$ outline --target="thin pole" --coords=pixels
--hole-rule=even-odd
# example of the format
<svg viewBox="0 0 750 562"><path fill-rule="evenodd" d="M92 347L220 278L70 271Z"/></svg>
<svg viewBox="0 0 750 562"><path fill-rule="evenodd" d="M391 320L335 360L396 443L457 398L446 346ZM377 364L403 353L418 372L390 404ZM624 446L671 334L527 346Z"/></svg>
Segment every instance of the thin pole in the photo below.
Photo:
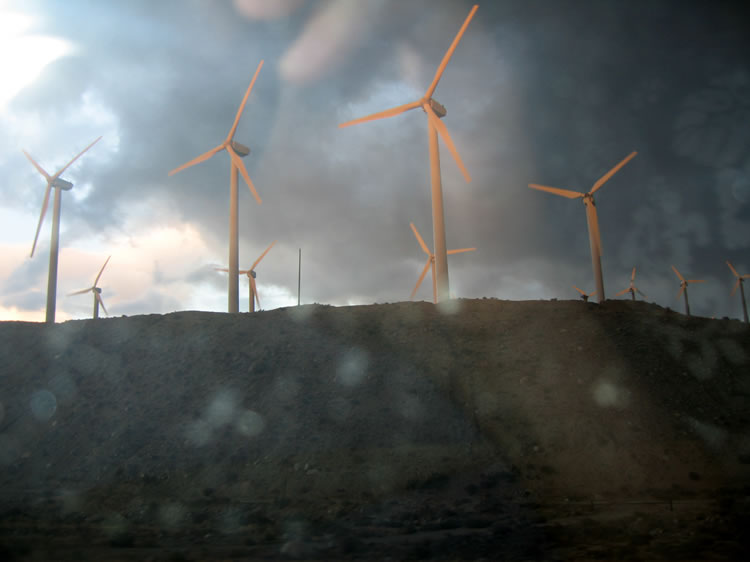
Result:
<svg viewBox="0 0 750 562"><path fill-rule="evenodd" d="M298 300L297 304L299 307L300 303L301 281L301 248L299 248L298 270Z"/></svg>
<svg viewBox="0 0 750 562"><path fill-rule="evenodd" d="M232 161L231 165L230 182L230 208L229 261L228 284L228 313L239 313L239 280L238 249L238 176L239 172Z"/></svg>
<svg viewBox="0 0 750 562"><path fill-rule="evenodd" d="M440 163L437 130L428 118L428 128L432 203L433 225L433 242L436 272L437 302L442 302L450 298L449 278L448 271L445 227L442 190L440 170Z"/></svg>
<svg viewBox="0 0 750 562"><path fill-rule="evenodd" d="M686 315L690 317L690 310L689 306L687 288L687 283L685 286L684 295L684 299L686 310Z"/></svg>
<svg viewBox="0 0 750 562"><path fill-rule="evenodd" d="M743 279L740 279L740 289L742 301L744 318L745 323L748 323L748 315L744 291L744 284Z"/></svg>
<svg viewBox="0 0 750 562"><path fill-rule="evenodd" d="M98 319L99 315L99 302L96 295L96 289L94 289L94 304L93 315L93 319Z"/></svg>
<svg viewBox="0 0 750 562"><path fill-rule="evenodd" d="M56 301L56 291L58 264L60 215L61 209L61 189L54 187L55 194L54 199L53 222L52 226L49 265L47 294L46 315L46 323L55 323Z"/></svg>

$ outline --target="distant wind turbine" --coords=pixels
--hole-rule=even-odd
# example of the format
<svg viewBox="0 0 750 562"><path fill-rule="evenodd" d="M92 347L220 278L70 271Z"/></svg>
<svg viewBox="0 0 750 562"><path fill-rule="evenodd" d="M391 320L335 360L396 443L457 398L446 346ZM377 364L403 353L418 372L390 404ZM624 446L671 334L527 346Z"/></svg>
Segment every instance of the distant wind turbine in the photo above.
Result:
<svg viewBox="0 0 750 562"><path fill-rule="evenodd" d="M621 168L630 160L638 154L634 151L597 181L589 192L584 193L563 189L535 184L527 184L531 188L544 191L572 199L582 198L586 211L589 234L592 263L598 301L602 303L605 299L603 279L601 264L601 242L597 214L594 199L594 193L598 190Z"/></svg>
<svg viewBox="0 0 750 562"><path fill-rule="evenodd" d="M736 270L728 260L727 264L737 279L737 281L734 286L731 292L731 296L733 296L739 286L741 297L743 310L744 320L748 324L748 315L744 291L744 279L750 278L750 274L739 275Z"/></svg>
<svg viewBox="0 0 750 562"><path fill-rule="evenodd" d="M37 170L47 181L41 212L32 247L30 257L33 257L41 227L48 207L50 190L55 187L55 193L53 207L53 217L49 263L46 311L46 323L55 323L57 277L59 246L59 230L61 206L61 190L72 190L73 184L61 178L61 174L81 156L103 137L100 136L55 173L50 176L24 149L22 152Z"/></svg>
<svg viewBox="0 0 750 562"><path fill-rule="evenodd" d="M427 272L431 267L432 271L433 293L433 302L438 303L438 292L436 284L436 276L435 267L436 259L435 254L431 252L420 235L413 223L409 223L421 247L428 257L424 268L409 298L413 299ZM476 251L476 248L463 248L465 249L448 250L447 255L472 251Z"/></svg>
<svg viewBox="0 0 750 562"><path fill-rule="evenodd" d="M581 298L584 302L588 302L588 299L596 294L596 291L590 292L592 293L587 293L582 290L576 286L573 286L574 289L580 293Z"/></svg>
<svg viewBox="0 0 750 562"><path fill-rule="evenodd" d="M636 271L636 267L634 267L632 271L630 282L630 286L627 288L617 293L615 296L620 296L630 291L633 301L637 300L636 299L635 294L636 292L641 295L644 299L647 298L645 294L640 291L634 284L634 280Z"/></svg>
<svg viewBox="0 0 750 562"><path fill-rule="evenodd" d="M255 268L270 250L277 241L273 241L269 246L256 260L248 270L239 270L237 275L247 275L249 282L249 312L254 312L256 301L257 303L257 308L260 309L260 302L255 281L256 275ZM229 272L228 268L216 268L218 271Z"/></svg>
<svg viewBox="0 0 750 562"><path fill-rule="evenodd" d="M222 150L226 150L230 157L230 220L229 253L228 300L228 313L235 313L239 311L239 302L238 223L238 173L241 173L251 192L258 204L262 202L250 178L241 158L249 154L249 148L233 140L240 118L251 91L263 64L263 60L261 60L240 105L233 124L226 138L223 142L207 152L180 166L170 171L168 175L171 176L189 167L209 159L215 154Z"/></svg>
<svg viewBox="0 0 750 562"><path fill-rule="evenodd" d="M99 305L103 309L104 313L108 314L103 302L101 295L102 290L97 285L98 282L103 272L111 257L109 256L97 275L93 284L91 287L70 293L68 296L83 294L89 292L93 292L94 298L93 319L97 319L99 316Z"/></svg>
<svg viewBox="0 0 750 562"><path fill-rule="evenodd" d="M341 128L360 123L394 116L415 108L421 108L427 116L428 125L433 226L436 273L432 278L436 283L437 302L450 298L450 292L447 259L446 241L438 139L438 133L442 136L444 142L454 158L466 181L470 182L471 178L463 163L446 127L440 120L447 113L445 107L432 98L433 94L444 71L465 31L479 6L474 5L442 60L432 82L421 99L361 118L340 124Z"/></svg>
<svg viewBox="0 0 750 562"><path fill-rule="evenodd" d="M673 264L672 268L680 280L680 290L678 293L677 298L684 294L684 298L686 313L687 316L690 316L690 312L689 305L687 288L689 283L702 283L706 281L702 280L686 280L679 272Z"/></svg>

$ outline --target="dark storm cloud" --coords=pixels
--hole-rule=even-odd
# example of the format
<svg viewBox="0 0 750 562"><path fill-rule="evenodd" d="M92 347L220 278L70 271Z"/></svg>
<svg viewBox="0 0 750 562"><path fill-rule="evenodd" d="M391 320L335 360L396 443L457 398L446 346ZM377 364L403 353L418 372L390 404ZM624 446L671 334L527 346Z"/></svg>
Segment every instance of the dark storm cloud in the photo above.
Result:
<svg viewBox="0 0 750 562"><path fill-rule="evenodd" d="M596 194L602 233L604 274L608 297L627 285L632 266L638 266L638 284L652 300L675 307L677 286L671 263L695 277L716 279L690 294L697 314L736 314L726 260L749 272L750 174L750 51L740 3L721 4L654 2L512 2L482 3L434 95L448 110L445 122L475 181L466 185L448 151L440 144L449 248L477 246L474 254L451 257L451 278L471 296L506 296L509 285L539 282L546 296L575 297L571 284L594 290L583 204L526 188L529 182L583 191L634 149L640 152ZM472 3L468 1L379 2L363 37L317 78L298 85L285 80L279 69L285 55L327 2L310 2L283 21L252 21L239 15L230 2L35 3L46 15L41 30L76 41L78 53L55 63L12 106L65 115L89 92L119 118L119 150L106 165L86 164L94 190L82 203L65 207L65 219L98 228L117 226L129 206L158 193L171 199L175 212L214 237L218 256L226 256L229 162L226 153L169 178L166 172L222 142L260 58L266 59L235 138L252 149L245 164L264 202L259 208L240 179L240 268L247 267L273 239L279 241L263 262L263 280L296 292L297 248L303 247L303 295L320 302L405 300L425 261L408 223L413 220L430 247L432 239L426 125L421 111L338 131L337 123L409 101L423 92Z"/></svg>

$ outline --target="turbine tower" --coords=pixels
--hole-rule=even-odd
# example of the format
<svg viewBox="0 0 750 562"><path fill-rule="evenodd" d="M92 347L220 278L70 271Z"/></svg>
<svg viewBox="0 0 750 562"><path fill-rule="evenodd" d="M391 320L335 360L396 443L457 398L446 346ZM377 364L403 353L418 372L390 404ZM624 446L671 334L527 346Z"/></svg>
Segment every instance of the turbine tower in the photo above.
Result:
<svg viewBox="0 0 750 562"><path fill-rule="evenodd" d="M205 153L182 165L170 171L168 175L171 176L189 167L209 159L215 154L222 150L226 150L230 157L230 219L228 295L228 313L239 313L239 283L238 274L239 270L238 257L238 176L240 172L258 204L262 202L250 178L241 158L249 154L249 148L233 140L240 118L251 91L263 64L263 60L261 60L240 105L233 124L226 138L222 143Z"/></svg>
<svg viewBox="0 0 750 562"><path fill-rule="evenodd" d="M636 267L634 267L631 274L630 284L628 288L624 289L616 294L615 296L620 296L630 291L633 302L636 300L636 295L635 297L636 292L641 295L644 299L647 298L645 294L640 291L634 284L634 280L636 271Z"/></svg>
<svg viewBox="0 0 750 562"><path fill-rule="evenodd" d="M673 264L672 268L680 280L680 289L678 293L677 298L684 294L684 298L686 313L687 316L690 316L690 312L689 305L687 288L689 283L702 283L706 281L702 280L686 280L679 272Z"/></svg>
<svg viewBox="0 0 750 562"><path fill-rule="evenodd" d="M41 227L45 217L49 201L50 189L55 188L53 208L53 217L49 263L46 309L46 323L55 323L57 275L59 248L59 230L61 206L61 190L69 191L73 187L72 183L60 178L61 174L81 156L102 138L101 135L54 174L50 176L24 149L22 152L42 176L46 179L47 185L45 191L41 212L32 247L30 257L33 257Z"/></svg>
<svg viewBox="0 0 750 562"><path fill-rule="evenodd" d="M99 305L103 309L104 313L108 314L103 302L101 295L102 290L97 285L98 282L103 272L111 257L109 256L97 275L93 284L90 288L70 293L68 296L70 296L92 292L94 297L93 319L98 319L99 315Z"/></svg>
<svg viewBox="0 0 750 562"><path fill-rule="evenodd" d="M439 120L447 114L445 107L432 98L434 92L446 66L450 60L468 25L479 6L474 5L442 60L432 82L421 99L361 118L340 124L340 128L364 122L395 116L412 109L421 107L427 116L429 148L433 226L433 243L435 251L436 281L437 303L450 298L444 215L438 139L439 134L454 158L466 181L470 182L471 178L458 153L445 125Z"/></svg>
<svg viewBox="0 0 750 562"><path fill-rule="evenodd" d="M750 278L750 274L740 275L732 265L728 260L727 264L737 279L737 281L733 288L731 292L731 296L733 296L739 286L741 296L743 311L744 321L748 324L748 315L746 303L745 299L744 286L744 279Z"/></svg>
<svg viewBox="0 0 750 562"><path fill-rule="evenodd" d="M531 188L544 191L572 199L582 198L584 204L586 208L586 212L589 235L593 271L596 284L596 292L599 303L603 302L605 298L601 261L601 244L597 213L593 194L598 190L621 168L638 153L634 151L598 180L593 186L590 191L585 193L534 184L527 184Z"/></svg>
<svg viewBox="0 0 750 562"><path fill-rule="evenodd" d="M420 235L413 223L409 223L412 229L418 242L423 250L428 256L427 261L421 274L409 298L413 299L427 272L431 267L432 271L433 299L434 304L438 302L438 295L436 279L436 261L435 254L431 252ZM447 255L472 251L476 251L476 248L463 248L465 249L447 250Z"/></svg>

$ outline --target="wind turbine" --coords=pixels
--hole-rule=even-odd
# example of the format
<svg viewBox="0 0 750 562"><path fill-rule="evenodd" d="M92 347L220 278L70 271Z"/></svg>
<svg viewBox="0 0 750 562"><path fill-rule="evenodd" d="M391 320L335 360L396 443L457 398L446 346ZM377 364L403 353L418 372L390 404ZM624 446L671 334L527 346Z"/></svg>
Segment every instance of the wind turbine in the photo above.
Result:
<svg viewBox="0 0 750 562"><path fill-rule="evenodd" d="M240 105L233 124L226 138L223 142L207 152L180 166L170 171L168 175L171 176L189 167L209 159L215 154L222 150L226 150L230 157L230 218L229 263L228 298L228 313L235 313L239 311L239 296L238 233L238 173L241 173L251 192L258 204L263 203L255 188L241 159L249 154L249 148L233 140L240 118L251 91L263 64L263 60L261 60Z"/></svg>
<svg viewBox="0 0 750 562"><path fill-rule="evenodd" d="M636 267L634 267L632 271L630 282L630 286L627 288L617 293L615 296L620 296L630 291L633 301L636 301L635 292L639 293L644 299L647 298L645 294L640 291L634 284L634 280L636 271Z"/></svg>
<svg viewBox="0 0 750 562"><path fill-rule="evenodd" d="M249 312L255 312L255 302L260 310L260 303L256 285L255 282L256 275L255 268L277 241L273 241L269 246L256 260L248 270L239 270L237 275L247 275L249 282ZM228 268L216 268L217 271L229 272Z"/></svg>
<svg viewBox="0 0 750 562"><path fill-rule="evenodd" d="M46 179L47 183L40 216L31 251L30 257L33 257L41 227L48 207L50 191L54 186L55 192L53 207L53 218L48 275L48 281L46 311L46 323L55 323L57 275L59 247L59 229L61 205L61 190L69 191L73 187L72 183L63 179L59 176L82 155L102 138L101 135L54 174L50 176L24 149L22 152L42 176Z"/></svg>
<svg viewBox="0 0 750 562"><path fill-rule="evenodd" d="M97 285L98 282L105 268L111 257L109 256L97 275L93 284L91 287L71 293L67 296L82 294L89 292L93 292L94 298L93 318L98 320L99 314L99 305L104 310L105 314L108 314L104 305L101 295L102 290Z"/></svg>
<svg viewBox="0 0 750 562"><path fill-rule="evenodd" d="M470 182L471 178L458 153L446 127L440 120L447 113L445 108L432 97L445 68L452 56L469 23L479 6L474 5L442 60L432 81L422 98L412 102L364 117L340 124L340 128L364 122L390 117L421 107L427 116L428 124L432 208L436 274L437 278L433 274L433 280L436 285L437 302L450 298L445 229L438 140L438 134L442 136L444 142L454 158L466 181Z"/></svg>
<svg viewBox="0 0 750 562"><path fill-rule="evenodd" d="M584 302L588 302L588 299L596 294L596 291L590 292L592 293L587 293L575 286L572 287L577 290L580 293L581 297Z"/></svg>
<svg viewBox="0 0 750 562"><path fill-rule="evenodd" d="M673 264L672 268L680 280L680 291L678 292L677 299L684 293L684 298L686 311L686 315L690 316L689 302L688 301L687 287L689 283L699 283L706 282L703 280L686 280L679 272Z"/></svg>
<svg viewBox="0 0 750 562"><path fill-rule="evenodd" d="M417 230L414 224L410 222L410 225L421 247L428 257L427 261L423 270L409 298L413 299L427 272L431 267L432 271L433 291L433 302L438 303L438 291L436 281L436 257L434 253L430 252L427 246ZM467 252L476 250L476 248L463 248L465 249L447 250L447 254L453 254Z"/></svg>
<svg viewBox="0 0 750 562"><path fill-rule="evenodd" d="M586 208L586 212L590 243L592 263L599 303L603 302L605 298L603 279L601 265L601 244L599 227L594 198L594 193L598 190L621 168L638 153L634 151L598 180L593 186L590 191L585 193L534 184L527 184L531 188L544 191L572 199L582 198Z"/></svg>
<svg viewBox="0 0 750 562"><path fill-rule="evenodd" d="M743 309L744 321L748 324L748 315L744 291L744 279L750 278L750 274L739 275L735 268L731 264L728 260L727 264L737 279L737 281L733 288L731 292L731 296L733 296L739 286L741 295Z"/></svg>

